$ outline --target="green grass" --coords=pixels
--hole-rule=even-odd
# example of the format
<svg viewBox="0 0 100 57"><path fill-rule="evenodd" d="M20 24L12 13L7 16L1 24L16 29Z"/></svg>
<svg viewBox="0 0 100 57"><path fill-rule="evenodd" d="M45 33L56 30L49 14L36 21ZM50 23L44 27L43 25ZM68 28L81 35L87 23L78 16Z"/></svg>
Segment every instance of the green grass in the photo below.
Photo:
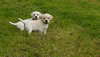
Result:
<svg viewBox="0 0 100 57"><path fill-rule="evenodd" d="M100 57L100 0L3 0L1 1L0 2L0 57ZM39 11L43 13L48 13L52 14L54 18L51 22L47 31L47 34L44 36L37 32L33 32L32 35L28 35L26 31L20 32L16 27L9 24L8 21L18 22L17 18L19 18L19 17L24 19L31 18L30 13L33 11Z"/></svg>

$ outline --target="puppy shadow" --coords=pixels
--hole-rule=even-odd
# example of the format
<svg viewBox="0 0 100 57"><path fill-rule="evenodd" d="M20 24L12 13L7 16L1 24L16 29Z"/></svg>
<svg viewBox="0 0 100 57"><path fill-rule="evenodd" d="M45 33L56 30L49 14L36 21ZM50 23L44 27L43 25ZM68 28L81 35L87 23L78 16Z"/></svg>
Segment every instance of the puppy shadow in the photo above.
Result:
<svg viewBox="0 0 100 57"><path fill-rule="evenodd" d="M30 36L27 32L28 31L22 31L20 32L23 37L26 38Z"/></svg>
<svg viewBox="0 0 100 57"><path fill-rule="evenodd" d="M37 38L41 40L45 40L43 39L47 38L47 33L45 36L44 34L39 32L40 31L32 31L32 33L30 34L27 33L27 31L21 31L20 33L23 37L24 38Z"/></svg>

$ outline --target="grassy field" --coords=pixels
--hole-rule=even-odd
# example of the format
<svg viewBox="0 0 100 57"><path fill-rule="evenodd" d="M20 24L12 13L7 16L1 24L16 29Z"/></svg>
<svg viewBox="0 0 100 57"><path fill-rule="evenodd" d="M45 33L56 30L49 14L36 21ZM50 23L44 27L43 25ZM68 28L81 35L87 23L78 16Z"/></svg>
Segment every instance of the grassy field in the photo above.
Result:
<svg viewBox="0 0 100 57"><path fill-rule="evenodd" d="M0 3L0 57L100 57L100 0L1 0ZM54 18L49 25L49 27L45 36L40 34L37 32L33 32L32 35L28 36L26 31L20 32L16 27L11 25L8 23L9 21L18 22L17 18L19 18L19 17L24 19L31 18L30 13L34 11L39 11L42 13L48 13L52 14Z"/></svg>

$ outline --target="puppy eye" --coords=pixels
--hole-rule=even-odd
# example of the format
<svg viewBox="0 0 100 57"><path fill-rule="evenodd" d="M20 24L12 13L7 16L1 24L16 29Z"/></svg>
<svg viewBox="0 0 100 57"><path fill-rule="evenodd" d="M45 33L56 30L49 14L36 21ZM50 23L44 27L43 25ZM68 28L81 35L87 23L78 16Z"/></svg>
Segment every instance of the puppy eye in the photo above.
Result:
<svg viewBox="0 0 100 57"><path fill-rule="evenodd" d="M39 15L38 13L37 15Z"/></svg>
<svg viewBox="0 0 100 57"><path fill-rule="evenodd" d="M32 15L35 16L35 14Z"/></svg>
<svg viewBox="0 0 100 57"><path fill-rule="evenodd" d="M49 20L49 17L48 18Z"/></svg>
<svg viewBox="0 0 100 57"><path fill-rule="evenodd" d="M45 18L44 17L44 19L45 19Z"/></svg>

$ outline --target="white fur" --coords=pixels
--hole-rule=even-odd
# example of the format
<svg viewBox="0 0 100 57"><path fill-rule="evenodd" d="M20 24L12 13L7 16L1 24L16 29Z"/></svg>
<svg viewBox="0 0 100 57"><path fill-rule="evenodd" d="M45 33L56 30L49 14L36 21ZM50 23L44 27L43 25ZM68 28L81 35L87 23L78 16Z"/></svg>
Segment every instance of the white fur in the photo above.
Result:
<svg viewBox="0 0 100 57"><path fill-rule="evenodd" d="M32 19L35 20L40 19L40 16L43 14L39 13L41 12L35 11L31 13Z"/></svg>
<svg viewBox="0 0 100 57"><path fill-rule="evenodd" d="M40 19L40 16L43 14L39 13L41 12L35 11L31 13L32 18L24 20L23 21L25 22L35 20ZM22 32L24 29L24 23L20 22L15 23L11 22L8 22L11 24L17 26L17 28L21 30ZM36 17L38 18L35 18Z"/></svg>
<svg viewBox="0 0 100 57"><path fill-rule="evenodd" d="M28 32L28 34L31 34L33 30L34 31L38 31L44 34L46 34L46 31L48 27L48 25L50 21L53 17L49 14L43 14L41 18L42 19L31 21L27 21L25 22L24 20L20 19L19 20L25 24L25 27Z"/></svg>

